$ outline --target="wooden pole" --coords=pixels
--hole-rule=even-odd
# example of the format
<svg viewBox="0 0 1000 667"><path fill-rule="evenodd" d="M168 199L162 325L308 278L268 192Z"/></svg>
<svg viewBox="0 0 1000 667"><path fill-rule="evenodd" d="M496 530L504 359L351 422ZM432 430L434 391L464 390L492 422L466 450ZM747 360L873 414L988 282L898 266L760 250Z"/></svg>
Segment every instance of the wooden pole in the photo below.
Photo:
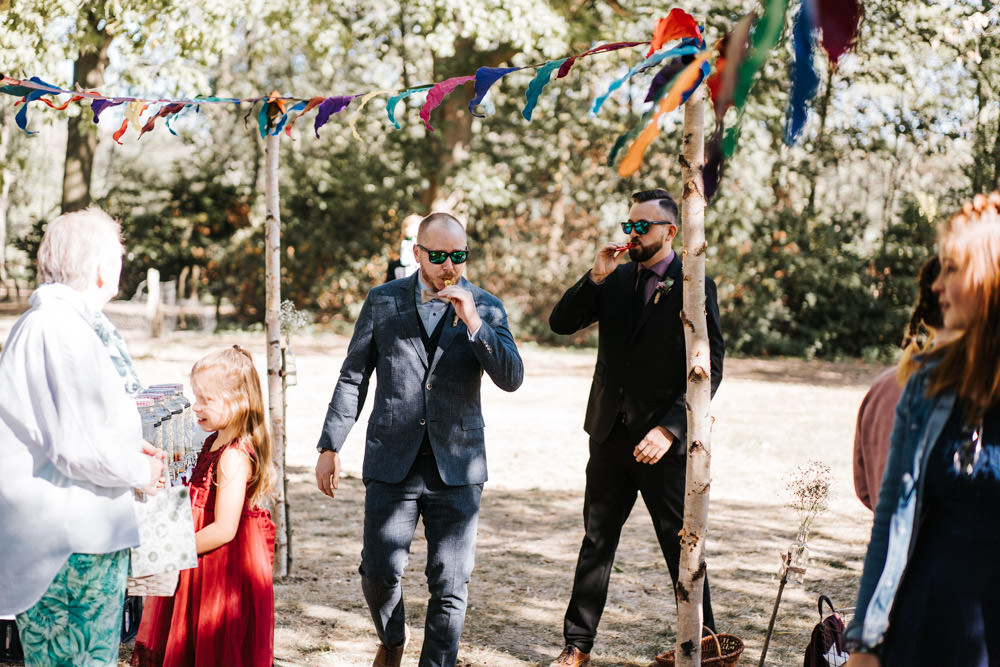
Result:
<svg viewBox="0 0 1000 667"><path fill-rule="evenodd" d="M276 469L277 481L273 514L276 530L274 562L273 572L276 578L288 575L288 519L286 502L284 400L283 394L280 316L280 224L278 179L279 167L279 136L268 134L266 146L266 186L265 258L266 290L265 329L267 345L267 372L268 400L273 446L273 459Z"/></svg>
<svg viewBox="0 0 1000 667"><path fill-rule="evenodd" d="M706 247L704 217L705 203L702 173L704 161L704 119L705 85L695 90L685 104L683 153L681 159L683 184L682 205L683 249L683 304L682 317L687 355L687 439L688 445L684 513L677 593L677 645L674 658L679 667L700 665L703 616L703 589L706 572L704 548L707 529L711 472L710 433L711 423L710 408L711 396L710 353L705 305L705 255Z"/></svg>

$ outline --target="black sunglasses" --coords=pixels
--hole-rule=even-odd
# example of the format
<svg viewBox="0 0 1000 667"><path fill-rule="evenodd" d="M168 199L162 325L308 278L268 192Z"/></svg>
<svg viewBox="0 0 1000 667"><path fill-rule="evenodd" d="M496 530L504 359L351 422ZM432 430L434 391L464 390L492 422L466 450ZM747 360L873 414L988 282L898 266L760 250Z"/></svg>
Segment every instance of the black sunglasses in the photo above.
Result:
<svg viewBox="0 0 1000 667"><path fill-rule="evenodd" d="M428 254L429 261L433 264L443 264L449 257L453 264L461 264L467 261L468 255L468 250L460 250L451 252L439 250L431 250L417 243L417 246Z"/></svg>
<svg viewBox="0 0 1000 667"><path fill-rule="evenodd" d="M625 234L630 234L633 229L640 235L647 233L651 225L676 224L669 221L659 221L639 220L637 221L626 221L621 223L621 228Z"/></svg>

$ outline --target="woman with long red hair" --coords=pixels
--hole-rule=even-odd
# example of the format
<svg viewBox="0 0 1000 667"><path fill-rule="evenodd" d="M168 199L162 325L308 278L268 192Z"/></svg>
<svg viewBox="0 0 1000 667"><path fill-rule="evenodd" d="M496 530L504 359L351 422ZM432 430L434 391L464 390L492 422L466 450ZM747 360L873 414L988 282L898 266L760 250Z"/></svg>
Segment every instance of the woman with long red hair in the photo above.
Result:
<svg viewBox="0 0 1000 667"><path fill-rule="evenodd" d="M922 356L898 403L889 454L858 595L854 619L848 628L849 667L933 665L964 667L1000 665L1000 546L1000 193L978 196L944 225L940 235L941 272L935 283L945 327L958 332L954 338Z"/></svg>

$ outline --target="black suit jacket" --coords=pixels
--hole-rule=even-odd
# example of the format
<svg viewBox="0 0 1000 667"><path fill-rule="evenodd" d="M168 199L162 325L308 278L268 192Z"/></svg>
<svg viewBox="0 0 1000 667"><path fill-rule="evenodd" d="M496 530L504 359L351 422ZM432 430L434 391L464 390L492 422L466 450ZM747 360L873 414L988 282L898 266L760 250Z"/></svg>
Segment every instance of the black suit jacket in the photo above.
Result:
<svg viewBox="0 0 1000 667"><path fill-rule="evenodd" d="M594 442L601 443L607 438L623 405L630 434L637 442L656 425L663 426L676 436L669 454L686 454L687 419L685 401L687 368L685 342L680 313L682 306L682 263L676 255L667 270L666 277L673 280L673 285L655 303L655 296L645 306L637 324L632 321L632 304L638 264L634 262L619 265L601 285L595 285L586 274L564 294L550 315L550 327L557 334L571 334L594 323L599 322L598 354L584 426ZM713 397L722 377L724 345L720 326L716 284L706 277L706 311L711 363L711 386Z"/></svg>

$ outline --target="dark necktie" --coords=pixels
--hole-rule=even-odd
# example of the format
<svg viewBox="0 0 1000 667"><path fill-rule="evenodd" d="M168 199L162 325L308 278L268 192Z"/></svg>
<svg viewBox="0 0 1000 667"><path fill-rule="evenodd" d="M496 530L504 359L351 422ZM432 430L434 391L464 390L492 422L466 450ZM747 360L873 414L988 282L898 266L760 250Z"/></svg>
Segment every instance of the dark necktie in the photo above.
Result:
<svg viewBox="0 0 1000 667"><path fill-rule="evenodd" d="M638 274L635 291L633 299L633 327L637 324L645 304L646 298L646 286L648 281L654 274L653 270L646 268L641 268Z"/></svg>

